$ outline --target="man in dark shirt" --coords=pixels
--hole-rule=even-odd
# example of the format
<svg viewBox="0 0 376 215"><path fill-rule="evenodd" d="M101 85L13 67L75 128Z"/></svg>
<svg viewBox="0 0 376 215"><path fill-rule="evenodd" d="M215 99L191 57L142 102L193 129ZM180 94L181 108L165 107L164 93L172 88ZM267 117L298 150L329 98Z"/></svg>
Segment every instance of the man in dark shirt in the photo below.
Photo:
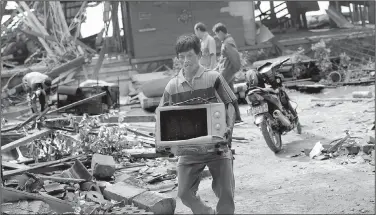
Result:
<svg viewBox="0 0 376 215"><path fill-rule="evenodd" d="M178 195L181 199L184 205L190 208L194 214L230 214L234 214L234 190L235 184L233 170L233 156L231 150L218 155L217 153L197 156L180 156L178 164ZM233 106L236 101L236 97L221 74L216 71L206 70L199 62L201 55L200 39L195 34L179 36L176 45L176 52L178 59L183 63L183 69L179 72L177 76L170 80L166 87L159 106L166 106L178 104L199 97L213 103L224 103L226 108L227 130L224 134L228 141L228 148L231 149L231 140L232 132L235 120L235 111ZM216 209L216 212L204 203L197 194L198 187L200 182L200 176L206 165L210 171L213 178L212 187L215 194L219 199Z"/></svg>
<svg viewBox="0 0 376 215"><path fill-rule="evenodd" d="M221 54L217 69L225 79L234 93L234 86L235 74L241 69L241 65L240 55L234 40L229 33L228 35L227 29L225 25L221 23L217 23L213 28L213 31L216 35L221 42L222 40ZM236 113L236 123L242 122L239 107L237 101L234 105Z"/></svg>

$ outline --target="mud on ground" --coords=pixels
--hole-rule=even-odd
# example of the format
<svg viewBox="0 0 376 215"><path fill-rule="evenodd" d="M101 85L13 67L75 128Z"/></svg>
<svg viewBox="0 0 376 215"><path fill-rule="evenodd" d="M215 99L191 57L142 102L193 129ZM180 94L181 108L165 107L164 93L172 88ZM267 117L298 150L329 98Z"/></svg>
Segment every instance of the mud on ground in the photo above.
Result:
<svg viewBox="0 0 376 215"><path fill-rule="evenodd" d="M375 214L375 167L368 163L358 162L350 162L346 165L340 164L347 156L339 157L323 161L313 160L304 155L290 157L299 154L306 148L312 148L318 140L323 144L329 144L332 140L346 136L344 130L349 130L351 136L357 136L360 144L365 144L367 135L375 136L374 131L369 130L375 118L375 101L355 103L351 102L336 103L330 102L320 103L324 106L316 105L318 102L311 102L311 98L350 97L353 91L360 91L369 90L375 93L374 86L362 87L343 87L335 89L326 89L322 94L304 94L294 91L289 92L290 97L299 104L298 111L303 129L301 136L293 131L282 137L284 145L282 151L276 155L268 148L260 132L253 123L251 116L246 116L247 105L240 106L243 118L246 123L235 127L233 136L243 136L250 141L232 143L236 151L234 166L234 171L236 182L235 200L236 214L253 213L290 213L301 214L314 213L329 214L334 213ZM206 178L201 181L198 194L211 206L215 207L217 200L211 188L211 178ZM177 200L176 214L191 214L190 210ZM176 190L169 194L176 197Z"/></svg>

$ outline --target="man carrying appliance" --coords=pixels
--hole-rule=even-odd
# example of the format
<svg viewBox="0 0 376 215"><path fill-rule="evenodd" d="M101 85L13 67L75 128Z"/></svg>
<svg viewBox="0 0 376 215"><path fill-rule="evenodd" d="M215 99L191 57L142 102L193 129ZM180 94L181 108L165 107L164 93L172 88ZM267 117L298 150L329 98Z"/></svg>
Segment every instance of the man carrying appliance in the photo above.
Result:
<svg viewBox="0 0 376 215"><path fill-rule="evenodd" d="M233 170L233 156L231 150L231 140L235 117L234 103L236 102L236 97L221 74L216 71L206 70L199 62L201 55L200 39L193 34L180 36L177 41L175 48L178 59L182 62L183 68L176 77L170 80L166 87L159 106L168 106L180 104L185 105L200 104L198 103L183 103L199 97L209 102L216 103L220 102L225 104L227 116L226 115L227 128L224 135L226 139L228 150L220 154L215 153L202 156L180 156L178 164L178 197L180 197L184 205L190 208L194 214L234 214L234 192L235 184ZM200 175L206 165L208 167L213 179L212 184L213 191L219 200L215 210L205 204L197 194L198 187L200 182Z"/></svg>
<svg viewBox="0 0 376 215"><path fill-rule="evenodd" d="M199 22L194 27L194 31L197 37L199 37L201 41L201 51L202 55L200 61L201 65L208 69L214 69L216 65L217 60L216 59L216 44L215 40L207 31L206 27L203 23Z"/></svg>
<svg viewBox="0 0 376 215"><path fill-rule="evenodd" d="M37 108L36 103L37 98L39 98L39 102L41 107L41 112L43 112L47 106L48 104L51 87L52 82L50 77L44 74L37 72L30 72L23 77L22 81L24 90L27 92L28 99L29 101L29 105L31 108L33 113L34 113L38 112Z"/></svg>
<svg viewBox="0 0 376 215"><path fill-rule="evenodd" d="M234 40L230 34L228 34L227 29L225 25L221 23L217 23L212 29L218 39L222 42L220 59L216 70L220 72L225 79L234 93L234 86L235 74L241 69L241 64L240 55L238 51ZM234 105L236 113L236 123L242 122L239 107L237 101Z"/></svg>

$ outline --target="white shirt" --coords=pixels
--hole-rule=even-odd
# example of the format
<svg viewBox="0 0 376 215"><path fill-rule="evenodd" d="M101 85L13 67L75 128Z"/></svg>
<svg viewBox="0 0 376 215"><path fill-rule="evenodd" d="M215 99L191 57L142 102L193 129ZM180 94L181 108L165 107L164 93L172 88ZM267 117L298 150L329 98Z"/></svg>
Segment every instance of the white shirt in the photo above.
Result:
<svg viewBox="0 0 376 215"><path fill-rule="evenodd" d="M216 46L215 39L206 32L204 36L201 40L201 48L202 56L200 60L201 65L205 67L205 68L209 68L211 63L211 54L214 54L215 57L216 53Z"/></svg>

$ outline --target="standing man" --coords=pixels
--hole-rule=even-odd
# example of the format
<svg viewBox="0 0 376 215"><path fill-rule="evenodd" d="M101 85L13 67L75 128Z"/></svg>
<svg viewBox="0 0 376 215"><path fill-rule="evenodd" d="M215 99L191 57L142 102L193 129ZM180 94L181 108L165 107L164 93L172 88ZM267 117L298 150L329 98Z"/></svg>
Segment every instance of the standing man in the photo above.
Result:
<svg viewBox="0 0 376 215"><path fill-rule="evenodd" d="M52 82L50 77L44 74L37 72L30 72L23 77L22 81L24 89L27 93L29 102L29 104L31 107L33 113L34 113L38 112L36 104L37 97L39 101L41 108L41 112L43 112L47 106L48 104L51 87Z"/></svg>
<svg viewBox="0 0 376 215"><path fill-rule="evenodd" d="M201 65L210 70L214 69L216 65L216 44L215 40L212 36L211 37L207 31L206 26L202 23L200 22L195 25L194 30L195 33L198 38L200 38L201 42L201 51L202 55L200 61Z"/></svg>
<svg viewBox="0 0 376 215"><path fill-rule="evenodd" d="M240 55L234 40L229 33L228 35L227 29L225 25L221 23L217 23L212 29L218 39L222 42L221 49L221 56L218 65L216 69L220 72L225 79L234 93L234 86L235 74L241 69L241 65ZM236 113L236 119L235 123L243 122L242 121L239 108L237 101L234 105Z"/></svg>
<svg viewBox="0 0 376 215"><path fill-rule="evenodd" d="M235 117L235 113L233 105L236 101L236 97L233 93L224 79L217 71L209 70L208 72L199 62L201 54L200 40L195 34L179 36L175 48L178 59L183 63L183 68L175 77L170 80L166 87L159 106L169 106L177 104L187 102L195 98L200 97L212 103L224 103L226 108L226 113L227 128L224 135L227 140L229 150L221 154L213 153L197 156L180 156L178 164L178 195L184 204L192 210L193 214L228 214L234 214L235 207L234 202L234 190L235 184L233 170L233 156L231 150L231 140ZM216 207L216 211L204 203L197 194L202 172L207 165L213 178L212 185L212 189L219 200ZM199 104L199 100L194 100L198 102L192 104Z"/></svg>

